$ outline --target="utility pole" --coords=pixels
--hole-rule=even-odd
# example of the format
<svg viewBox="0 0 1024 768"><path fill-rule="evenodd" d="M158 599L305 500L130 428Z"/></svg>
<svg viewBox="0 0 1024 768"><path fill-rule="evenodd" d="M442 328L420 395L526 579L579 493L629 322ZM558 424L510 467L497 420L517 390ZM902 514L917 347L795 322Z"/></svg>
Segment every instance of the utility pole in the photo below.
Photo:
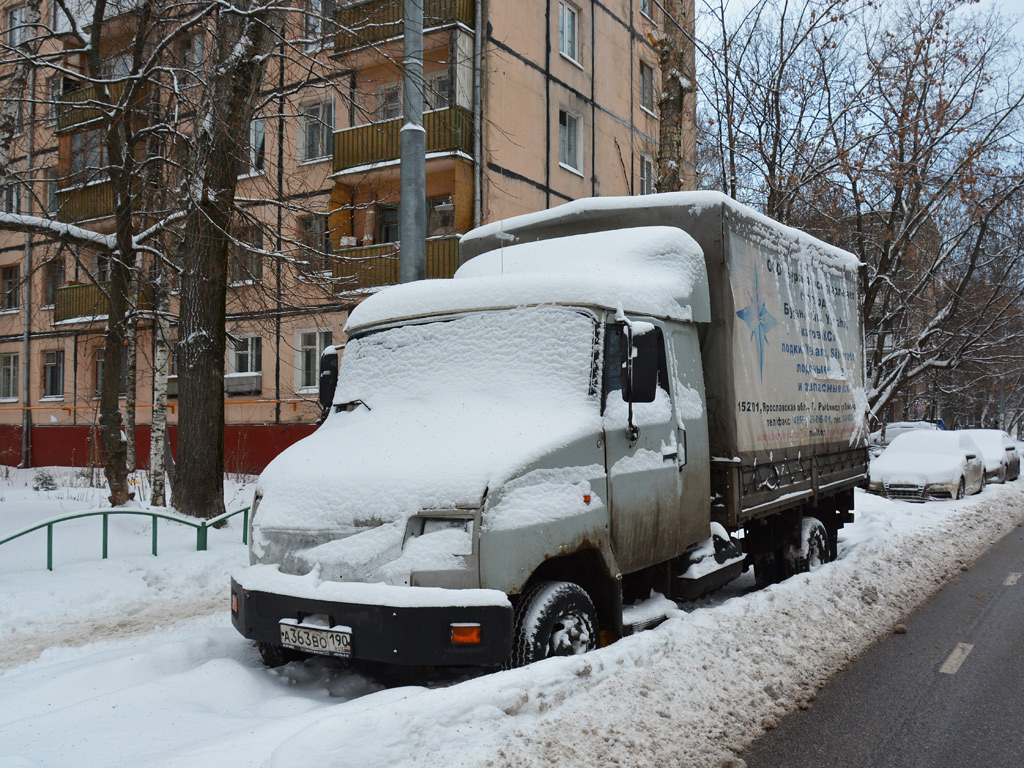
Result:
<svg viewBox="0 0 1024 768"><path fill-rule="evenodd" d="M425 191L425 162L426 136L423 124L423 0L404 0L404 40L403 125L401 129L400 188L400 205L399 234L401 243L400 258L400 281L404 283L425 279L426 204Z"/></svg>

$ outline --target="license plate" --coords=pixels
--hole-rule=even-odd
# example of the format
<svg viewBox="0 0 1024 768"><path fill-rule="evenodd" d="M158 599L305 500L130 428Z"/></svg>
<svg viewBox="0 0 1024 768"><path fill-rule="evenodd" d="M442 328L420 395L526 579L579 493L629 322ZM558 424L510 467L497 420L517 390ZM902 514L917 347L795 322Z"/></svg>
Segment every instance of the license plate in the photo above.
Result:
<svg viewBox="0 0 1024 768"><path fill-rule="evenodd" d="M294 622L282 621L280 625L281 644L287 647L316 654L346 657L351 656L351 631L349 627L337 626L330 628L319 627L301 624Z"/></svg>

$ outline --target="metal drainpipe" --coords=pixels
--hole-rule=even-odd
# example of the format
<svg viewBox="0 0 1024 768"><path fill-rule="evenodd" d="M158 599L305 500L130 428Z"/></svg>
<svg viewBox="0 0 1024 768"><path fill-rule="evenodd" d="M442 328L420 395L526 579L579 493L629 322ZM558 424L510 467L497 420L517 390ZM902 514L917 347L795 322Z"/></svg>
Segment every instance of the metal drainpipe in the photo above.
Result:
<svg viewBox="0 0 1024 768"><path fill-rule="evenodd" d="M482 0L475 0L474 58L473 75L473 134L474 138L473 147L474 159L474 227L480 226L482 222L482 194L483 172L482 129L482 42L484 25Z"/></svg>
<svg viewBox="0 0 1024 768"><path fill-rule="evenodd" d="M24 239L23 328L23 351L22 355L23 391L22 434L21 467L31 467L31 410L30 376L31 302L32 295L31 288L33 263L32 252L32 235L26 232ZM31 68L28 74L27 93L34 95L29 101L24 129L26 140L26 174L31 190L34 144L35 110L35 69ZM32 195L25 195L25 204L30 206Z"/></svg>
<svg viewBox="0 0 1024 768"><path fill-rule="evenodd" d="M281 423L281 354L282 324L281 316L282 306L282 258L283 240L282 236L283 218L282 208L283 202L284 168L283 170L285 129L284 124L285 102L284 88L285 84L285 60L284 39L282 35L279 45L278 61L279 65L278 83L277 168L278 203L276 213L277 232L275 246L278 256L275 261L275 424Z"/></svg>

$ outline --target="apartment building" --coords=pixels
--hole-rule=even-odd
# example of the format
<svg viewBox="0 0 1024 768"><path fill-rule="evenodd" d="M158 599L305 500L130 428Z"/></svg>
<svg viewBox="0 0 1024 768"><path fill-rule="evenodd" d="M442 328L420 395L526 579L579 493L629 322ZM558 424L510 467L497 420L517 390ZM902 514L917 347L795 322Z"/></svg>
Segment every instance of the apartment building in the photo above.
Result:
<svg viewBox="0 0 1024 768"><path fill-rule="evenodd" d="M231 254L225 380L227 469L258 471L280 449L309 432L320 411L315 401L319 353L327 344L342 347L348 310L370 291L398 281L399 156L402 103L402 0L334 3L311 0L286 17L285 37L268 60L258 111L250 127L236 198L241 211ZM457 237L476 225L589 196L641 194L654 191L658 145L658 58L652 43L665 21L650 0L424 0L427 245L427 278L451 276L457 266ZM42 235L0 232L0 464L21 462L24 424L31 422L31 464L85 464L92 459L102 365L106 267L102 258L60 247ZM24 103L35 113L11 148L16 181L4 188L4 209L110 232L113 198L103 176L83 177L103 151L90 129L90 89L66 77L60 82L39 82ZM140 286L136 400L140 463L145 465L152 402L153 356L152 300ZM200 66L214 42L199 32L182 41L176 54L185 68ZM133 32L128 16L104 53L114 71ZM4 12L8 45L15 43L25 6L13 3ZM173 442L177 410L173 374L168 418ZM172 294L172 337L178 297Z"/></svg>

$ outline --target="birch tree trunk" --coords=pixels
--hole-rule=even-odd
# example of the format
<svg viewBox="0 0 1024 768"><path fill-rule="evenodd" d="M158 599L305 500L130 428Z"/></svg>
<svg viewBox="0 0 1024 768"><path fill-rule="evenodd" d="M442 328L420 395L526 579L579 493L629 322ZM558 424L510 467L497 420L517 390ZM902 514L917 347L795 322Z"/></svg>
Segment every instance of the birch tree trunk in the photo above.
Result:
<svg viewBox="0 0 1024 768"><path fill-rule="evenodd" d="M151 502L152 506L165 507L166 492L165 487L166 470L164 444L167 431L167 388L169 369L169 346L170 290L168 270L162 263L157 266L157 278L155 282L155 312L154 333L155 338L153 410L151 428L150 450Z"/></svg>

